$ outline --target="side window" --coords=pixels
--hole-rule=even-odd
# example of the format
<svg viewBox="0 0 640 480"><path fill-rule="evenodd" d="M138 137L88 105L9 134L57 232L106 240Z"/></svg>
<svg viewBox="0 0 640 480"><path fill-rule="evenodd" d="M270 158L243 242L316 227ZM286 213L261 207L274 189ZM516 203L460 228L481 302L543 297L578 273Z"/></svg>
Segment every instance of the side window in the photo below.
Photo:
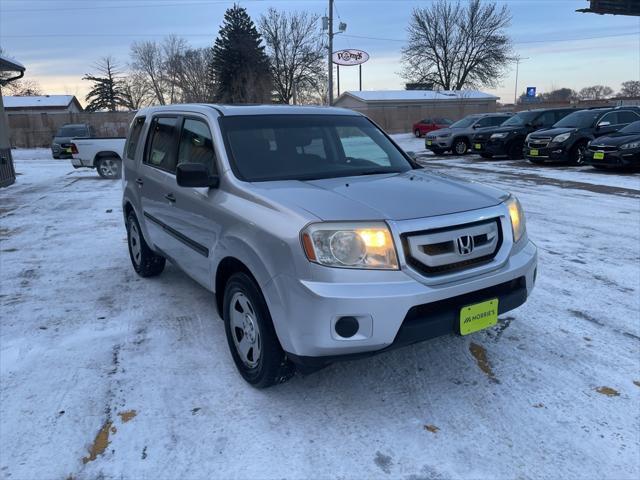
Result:
<svg viewBox="0 0 640 480"><path fill-rule="evenodd" d="M495 116L497 117L492 117L492 121L491 126L498 126L505 122L509 117L503 116Z"/></svg>
<svg viewBox="0 0 640 480"><path fill-rule="evenodd" d="M610 125L616 125L620 123L618 117L618 112L610 112L606 114L597 122L598 125L602 123L603 122L609 122Z"/></svg>
<svg viewBox="0 0 640 480"><path fill-rule="evenodd" d="M559 121L563 118L569 114L577 110L573 110L567 111L561 110L559 110L554 112L555 116L555 123Z"/></svg>
<svg viewBox="0 0 640 480"><path fill-rule="evenodd" d="M632 111L619 111L618 114L618 119L619 123L623 124L627 124L640 120L640 116L639 115Z"/></svg>
<svg viewBox="0 0 640 480"><path fill-rule="evenodd" d="M490 117L483 117L475 123L476 128L480 128L492 126L492 118Z"/></svg>
<svg viewBox="0 0 640 480"><path fill-rule="evenodd" d="M135 155L141 132L145 121L145 117L136 117L132 123L125 150L125 157L131 160L135 160Z"/></svg>
<svg viewBox="0 0 640 480"><path fill-rule="evenodd" d="M150 129L150 139L147 152L145 156L144 163L175 174L176 164L175 144L176 136L176 127L177 119L174 117L157 117L153 119Z"/></svg>
<svg viewBox="0 0 640 480"><path fill-rule="evenodd" d="M200 163L208 166L211 172L216 172L215 161L215 153L211 134L207 125L204 121L188 118L184 120L179 146L178 155L178 164L189 163Z"/></svg>
<svg viewBox="0 0 640 480"><path fill-rule="evenodd" d="M539 124L544 127L547 127L552 125L556 122L555 118L556 120L555 112L551 111L547 111L540 115L537 119L535 123Z"/></svg>
<svg viewBox="0 0 640 480"><path fill-rule="evenodd" d="M369 136L362 132L358 127L344 126L337 126L336 131L339 137L345 156L349 159L364 159L375 163L382 166L388 166L392 164L390 159L386 152Z"/></svg>

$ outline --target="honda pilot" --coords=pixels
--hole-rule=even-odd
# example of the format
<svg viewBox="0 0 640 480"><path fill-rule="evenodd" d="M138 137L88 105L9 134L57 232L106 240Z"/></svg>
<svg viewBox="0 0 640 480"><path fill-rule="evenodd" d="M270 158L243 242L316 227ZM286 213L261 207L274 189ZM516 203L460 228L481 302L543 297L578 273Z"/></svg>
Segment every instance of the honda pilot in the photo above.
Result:
<svg viewBox="0 0 640 480"><path fill-rule="evenodd" d="M370 355L447 334L467 335L495 325L500 315L523 304L534 287L537 265L537 248L528 238L523 211L515 196L482 184L458 180L421 168L369 119L353 111L334 108L271 106L174 105L141 109L135 116L124 151L123 210L132 267L142 278L161 274L168 259L216 296L212 299L224 323L227 342L235 365L244 379L255 387L266 387L289 379L297 369L310 372L338 360Z"/></svg>

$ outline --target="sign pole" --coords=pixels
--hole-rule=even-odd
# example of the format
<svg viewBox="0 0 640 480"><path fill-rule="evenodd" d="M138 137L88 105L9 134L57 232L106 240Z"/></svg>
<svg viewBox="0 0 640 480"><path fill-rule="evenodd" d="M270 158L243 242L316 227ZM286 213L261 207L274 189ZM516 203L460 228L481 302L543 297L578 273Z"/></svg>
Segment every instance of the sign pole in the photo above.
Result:
<svg viewBox="0 0 640 480"><path fill-rule="evenodd" d="M340 95L340 65L336 65L337 77L337 92L338 98Z"/></svg>
<svg viewBox="0 0 640 480"><path fill-rule="evenodd" d="M330 107L333 103L333 58L332 60L333 52L333 8L334 0L329 0L328 25L328 40L329 38L328 47L328 104Z"/></svg>
<svg viewBox="0 0 640 480"><path fill-rule="evenodd" d="M362 64L359 64L359 91L362 91Z"/></svg>

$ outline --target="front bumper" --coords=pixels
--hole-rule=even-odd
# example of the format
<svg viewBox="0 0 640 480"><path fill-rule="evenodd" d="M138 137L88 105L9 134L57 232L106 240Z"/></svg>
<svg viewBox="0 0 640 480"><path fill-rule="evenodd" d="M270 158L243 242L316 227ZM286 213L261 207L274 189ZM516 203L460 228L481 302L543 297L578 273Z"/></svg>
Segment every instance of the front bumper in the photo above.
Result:
<svg viewBox="0 0 640 480"><path fill-rule="evenodd" d="M431 137L427 136L425 139L425 148L432 151L445 150L450 150L452 147L452 137Z"/></svg>
<svg viewBox="0 0 640 480"><path fill-rule="evenodd" d="M489 139L484 145L482 152L492 156L504 156L508 155L507 145L506 142L507 138L502 138L498 139Z"/></svg>
<svg viewBox="0 0 640 480"><path fill-rule="evenodd" d="M546 147L531 147L525 144L523 151L525 158L530 159L547 162L567 162L569 158L569 152L561 145L550 145Z"/></svg>
<svg viewBox="0 0 640 480"><path fill-rule="evenodd" d="M523 239L526 244L514 253L499 267L484 274L454 282L427 286L405 271L385 272L385 281L361 283L334 283L303 281L284 275L275 276L264 290L266 299L272 299L285 292L282 304L276 304L268 301L278 336L284 349L293 361L303 366L318 367L342 358L355 358L439 336L459 332L459 313L463 306L497 297L501 314L522 304L534 287L537 264L537 250L533 242ZM343 316L351 316L358 319L360 330L354 337L346 339L338 337L334 328L336 321Z"/></svg>
<svg viewBox="0 0 640 480"><path fill-rule="evenodd" d="M632 149L601 152L605 157L601 159L594 159L594 151L587 149L584 158L585 164L596 166L623 167L626 166L640 166L640 149Z"/></svg>

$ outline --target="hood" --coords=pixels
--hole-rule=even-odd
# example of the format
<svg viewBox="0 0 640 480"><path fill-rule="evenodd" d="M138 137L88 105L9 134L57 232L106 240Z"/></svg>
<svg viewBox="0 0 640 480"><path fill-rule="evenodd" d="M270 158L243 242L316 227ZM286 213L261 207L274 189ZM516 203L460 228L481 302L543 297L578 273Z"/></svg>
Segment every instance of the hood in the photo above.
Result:
<svg viewBox="0 0 640 480"><path fill-rule="evenodd" d="M636 133L631 133L627 134L618 132L606 136L597 138L590 143L593 145L598 145L615 146L617 147L623 144L627 143L640 141L640 134Z"/></svg>
<svg viewBox="0 0 640 480"><path fill-rule="evenodd" d="M306 181L283 181L254 183L255 192L286 206L296 206L309 212L323 220L340 221L367 220L401 220L436 216L489 207L499 204L505 196L504 192L472 182L457 179L438 173L431 173L424 170L412 170L405 173L336 178Z"/></svg>
<svg viewBox="0 0 640 480"><path fill-rule="evenodd" d="M565 127L561 128L555 128L535 131L535 132L530 134L530 138L535 138L554 137L562 134L576 131L578 129L571 127Z"/></svg>
<svg viewBox="0 0 640 480"><path fill-rule="evenodd" d="M434 130L428 133L427 136L441 136L448 133L451 134L453 131L453 129L446 127L448 128L443 128L436 130Z"/></svg>
<svg viewBox="0 0 640 480"><path fill-rule="evenodd" d="M507 132L521 131L527 128L524 126L498 126L496 127L488 127L481 129L483 133L488 134Z"/></svg>

